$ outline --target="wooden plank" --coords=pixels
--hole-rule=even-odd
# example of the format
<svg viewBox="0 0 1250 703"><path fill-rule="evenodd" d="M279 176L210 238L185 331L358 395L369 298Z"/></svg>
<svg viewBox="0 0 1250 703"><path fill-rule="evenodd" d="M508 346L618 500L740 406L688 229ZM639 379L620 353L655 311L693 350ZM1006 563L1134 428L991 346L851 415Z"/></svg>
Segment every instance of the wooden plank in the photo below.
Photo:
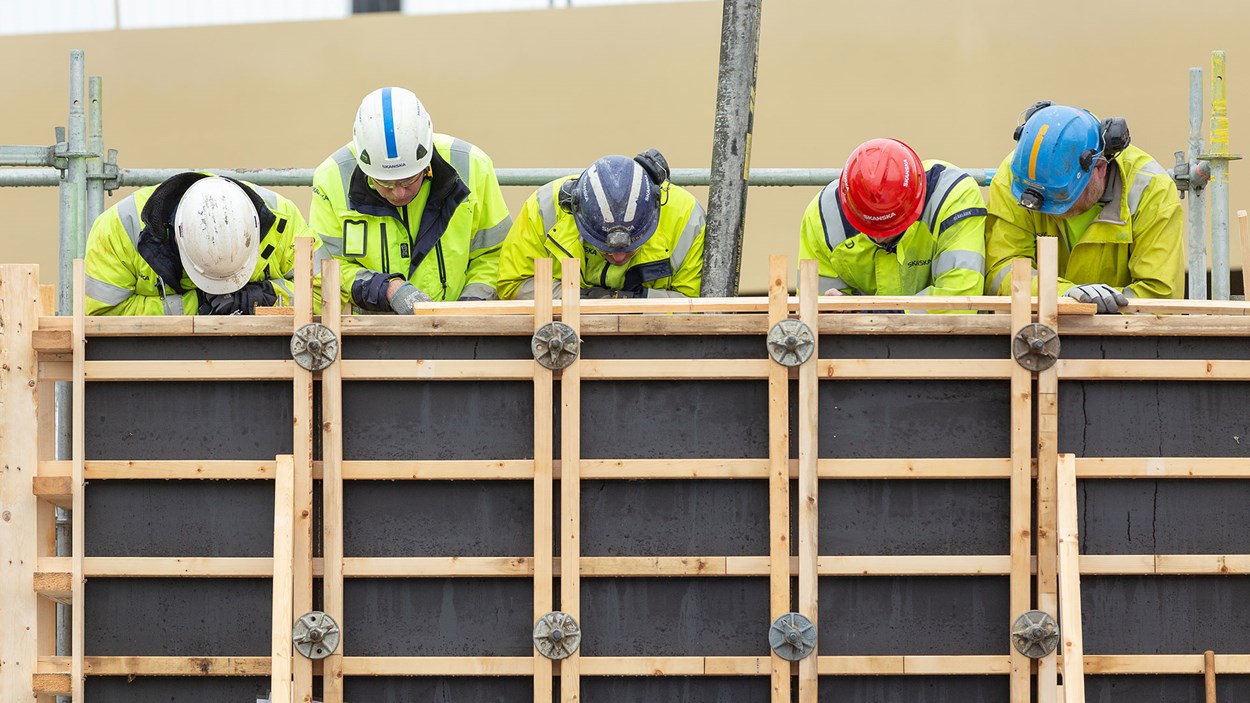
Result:
<svg viewBox="0 0 1250 703"><path fill-rule="evenodd" d="M33 587L34 591L45 598L58 602L66 604L72 603L72 575L65 572L34 572Z"/></svg>
<svg viewBox="0 0 1250 703"><path fill-rule="evenodd" d="M40 645L39 598L31 588L40 549L40 506L30 488L39 458L38 444L40 408L38 404L37 357L31 342L40 310L39 275L38 266L2 264L0 268L0 544L4 545L0 568L0 701L24 701L31 697L28 687L36 670L36 661Z"/></svg>
<svg viewBox="0 0 1250 703"><path fill-rule="evenodd" d="M226 460L113 460L86 460L85 465L85 476L87 480L132 479L272 479L275 466L274 461ZM48 479L53 482L44 484L42 490L53 492L62 484L54 482L69 477L73 468L70 461L40 461L38 479ZM37 480L35 484L37 495L41 485Z"/></svg>
<svg viewBox="0 0 1250 703"><path fill-rule="evenodd" d="M331 258L323 261L321 273L322 323L339 341L339 353L335 360L321 372L322 520L322 549L324 562L323 591L323 611L337 623L344 623L343 467L343 427L341 362L344 342L341 329L340 262ZM340 629L340 643L336 650L322 661L323 703L344 703L343 654L345 647Z"/></svg>
<svg viewBox="0 0 1250 703"><path fill-rule="evenodd" d="M580 463L580 474L583 479L683 479L698 478L721 479L739 478L766 479L768 474L768 459L738 459L648 459L612 460L607 459L591 460L583 459ZM793 470L797 477L797 462Z"/></svg>
<svg viewBox="0 0 1250 703"><path fill-rule="evenodd" d="M528 557L347 557L343 559L342 576L352 578L404 578L425 577L448 578L488 577L528 577L534 575L534 560Z"/></svg>
<svg viewBox="0 0 1250 703"><path fill-rule="evenodd" d="M552 519L553 511L553 419L554 411L553 388L553 372L536 361L530 362L534 396L533 526L534 544L533 619L535 623L553 609L553 546L554 540ZM552 321L552 259L544 258L535 261L535 303L532 334ZM554 689L552 662L541 654L535 646L529 660L533 678L533 701L553 701Z"/></svg>
<svg viewBox="0 0 1250 703"><path fill-rule="evenodd" d="M1010 487L1010 611L1012 619L1031 609L1032 498L1033 443L1032 438L1032 373L1012 360L1011 382ZM1032 282L1031 267L1027 259L1018 259L1012 263L1012 335L1031 323L1032 317L1028 300ZM1013 647L1009 651L1010 673L1010 703L1030 703L1032 661Z"/></svg>
<svg viewBox="0 0 1250 703"><path fill-rule="evenodd" d="M590 380L678 380L689 379L738 380L763 379L769 377L775 363L768 359L670 359L662 360L640 359L589 359L575 362L581 364L581 377Z"/></svg>
<svg viewBox="0 0 1250 703"><path fill-rule="evenodd" d="M580 494L581 378L583 363L580 353L560 374L561 396L561 437L560 522L561 526L560 609L580 621ZM580 335L580 311L582 302L580 298L580 277L570 274L580 270L581 261L571 258L561 260L562 271L570 273L562 278L561 321ZM560 700L564 703L577 703L580 699L580 667L581 653L579 649L560 662Z"/></svg>
<svg viewBox="0 0 1250 703"><path fill-rule="evenodd" d="M32 492L36 497L49 502L57 507L67 510L72 510L72 478L68 476L53 477L35 476L32 482Z"/></svg>
<svg viewBox="0 0 1250 703"><path fill-rule="evenodd" d="M818 505L819 486L818 473L818 449L819 429L818 408L819 386L818 367L819 335L814 335L811 357L800 366L798 385L798 478L797 489L798 523L798 611L808 617L817 629L819 621L818 592L819 518ZM809 259L800 261L799 274L799 319L814 331L818 324L817 295L819 290L817 262ZM798 702L803 703L816 703L818 699L818 663L819 643L818 639L814 652L798 663Z"/></svg>
<svg viewBox="0 0 1250 703"><path fill-rule="evenodd" d="M1208 458L1186 457L1139 457L1117 458L1088 458L1076 457L1077 476L1081 479L1102 478L1209 478L1242 479L1250 478L1250 459L1243 457Z"/></svg>
<svg viewBox="0 0 1250 703"><path fill-rule="evenodd" d="M579 300L586 315L651 313L659 314L732 313L766 312L771 310L771 297L766 297L625 299L619 300ZM1010 310L1010 301L998 296L818 296L819 312L856 312L861 310L890 311L905 309L920 311L943 310L980 310L1006 312ZM530 300L486 301L448 302L417 307L416 316L464 316L469 315L490 316L529 316L534 314L535 304ZM1093 315L1097 306L1072 300L1058 301L1058 313L1066 315ZM788 296L785 301L787 312L797 312L800 304L798 296ZM570 298L553 302L554 311L560 314Z"/></svg>
<svg viewBox="0 0 1250 703"><path fill-rule="evenodd" d="M342 462L342 476L345 480L534 480L534 463L529 460L418 460L372 461L348 460ZM314 477L317 472L314 464Z"/></svg>
<svg viewBox="0 0 1250 703"><path fill-rule="evenodd" d="M817 362L819 376L822 380L836 378L851 379L1009 379L1017 365L1013 360L1001 359L978 359L973 362L960 359L822 359Z"/></svg>
<svg viewBox="0 0 1250 703"><path fill-rule="evenodd" d="M586 577L687 576L728 576L727 557L705 556L671 556L657 557L653 556L637 557L580 557L580 575Z"/></svg>
<svg viewBox="0 0 1250 703"><path fill-rule="evenodd" d="M1079 561L1081 574L1093 575L1150 574L1156 573L1155 555L1081 555Z"/></svg>
<svg viewBox="0 0 1250 703"><path fill-rule="evenodd" d="M72 491L71 536L71 596L74 606L71 610L71 635L70 639L71 669L71 698L80 703L85 700L85 674L83 661L85 644L85 579L84 565L85 549L85 477L84 473L85 447L85 267L84 260L76 259L73 263L74 286L73 297L73 363L71 426Z"/></svg>
<svg viewBox="0 0 1250 703"><path fill-rule="evenodd" d="M395 360L344 360L340 362L342 379L352 381L375 380L529 380L532 375L532 362L524 360L429 360L417 359Z"/></svg>
<svg viewBox="0 0 1250 703"><path fill-rule="evenodd" d="M584 676L701 676L705 674L706 660L701 656L658 656L656 657L585 657L581 659ZM567 660L561 662L562 672Z"/></svg>
<svg viewBox="0 0 1250 703"><path fill-rule="evenodd" d="M290 380L298 368L293 360L187 360L169 361L140 360L136 361L90 361L85 364L86 381L212 381L216 380L247 381Z"/></svg>
<svg viewBox="0 0 1250 703"><path fill-rule="evenodd" d="M291 628L295 618L293 602L294 584L293 555L295 520L294 485L294 470L293 458L289 455L278 456L275 485L273 558L271 640L271 679L270 688L272 701L290 701L292 694L292 648Z"/></svg>
<svg viewBox="0 0 1250 703"><path fill-rule="evenodd" d="M268 557L84 557L83 568L86 577L184 578L270 578L273 573L273 559ZM72 557L40 557L37 561L38 570L46 573L71 572Z"/></svg>
<svg viewBox="0 0 1250 703"><path fill-rule="evenodd" d="M72 353L72 330L34 330L32 336L32 346L36 352L44 354Z"/></svg>
<svg viewBox="0 0 1250 703"><path fill-rule="evenodd" d="M1058 371L1057 365L1037 373L1037 443L1038 474L1036 491L1037 547L1036 607L1058 619L1057 587L1056 500L1057 443L1058 427L1057 413ZM1058 270L1057 241L1055 237L1037 237L1039 269L1038 281L1039 291L1038 321L1059 332L1059 317L1056 310ZM1058 677L1056 655L1052 654L1037 661L1037 703L1057 703L1057 689Z"/></svg>
<svg viewBox="0 0 1250 703"><path fill-rule="evenodd" d="M763 363L767 365L769 426L769 534L770 623L790 611L791 592L789 483L789 375L788 368L766 358ZM769 317L770 327L787 318L788 265L785 256L769 257ZM791 701L791 664L773 652L771 656L771 701Z"/></svg>
<svg viewBox="0 0 1250 703"><path fill-rule="evenodd" d="M1250 292L1250 222L1247 218L1247 211L1238 209L1237 214L1239 229L1241 248L1243 291L1243 298L1247 297ZM1214 697L1213 691L1208 702L1213 703Z"/></svg>
<svg viewBox="0 0 1250 703"><path fill-rule="evenodd" d="M1212 650L1205 650L1204 655L1204 683L1205 703L1216 703L1217 699L1216 682L1216 670L1215 655ZM1245 211L1239 211L1239 217L1242 223L1243 239L1243 252L1246 251L1247 240L1250 240L1250 234L1246 230ZM1250 284L1242 290L1250 291ZM1250 258L1250 253L1244 253L1244 257Z"/></svg>
<svg viewBox="0 0 1250 703"><path fill-rule="evenodd" d="M1071 701L1084 701L1083 642L1081 615L1082 610L1080 584L1077 485L1074 454L1060 454L1058 460L1057 483L1057 509L1060 624L1064 665L1063 672L1064 688Z"/></svg>
<svg viewBox="0 0 1250 703"><path fill-rule="evenodd" d="M1064 380L1103 380L1114 379L1151 380L1224 380L1245 381L1250 380L1250 360L1185 360L1175 359L1141 360L1117 359L1113 360L1093 359L1060 359L1056 365L1060 378Z"/></svg>
<svg viewBox="0 0 1250 703"><path fill-rule="evenodd" d="M259 316L278 316L293 317L294 313L294 307L290 306L258 306L254 308L254 315Z"/></svg>
<svg viewBox="0 0 1250 703"><path fill-rule="evenodd" d="M818 460L818 470L820 478L852 479L915 479L1011 478L1012 465L1009 458L952 458L930 459L925 458L857 459L834 458Z"/></svg>
<svg viewBox="0 0 1250 703"><path fill-rule="evenodd" d="M294 472L293 491L295 508L293 558L294 594L293 598L294 616L291 620L313 610L313 561L312 534L313 486L312 473L314 420L313 405L313 372L294 365L293 372L293 459ZM312 269L312 237L295 237L295 289L293 331L313 322ZM302 656L292 658L293 703L312 703L312 660Z"/></svg>
<svg viewBox="0 0 1250 703"><path fill-rule="evenodd" d="M819 656L817 664L819 673L825 675L901 675L905 673L904 656L876 656Z"/></svg>
<svg viewBox="0 0 1250 703"><path fill-rule="evenodd" d="M1084 657L1084 667L1086 674L1133 674L1164 675L1168 674L1201 675L1205 673L1205 654L1125 655L1088 655ZM1241 675L1250 674L1250 654L1233 654L1225 655L1215 654L1215 663L1217 670L1222 674L1234 674Z"/></svg>
<svg viewBox="0 0 1250 703"><path fill-rule="evenodd" d="M1122 334L1144 337L1206 336L1217 337L1244 337L1250 335L1250 316L1210 315L1160 315L1137 314L1133 315L1103 315L1092 317L1069 317L1064 320L1065 335L1113 335Z"/></svg>

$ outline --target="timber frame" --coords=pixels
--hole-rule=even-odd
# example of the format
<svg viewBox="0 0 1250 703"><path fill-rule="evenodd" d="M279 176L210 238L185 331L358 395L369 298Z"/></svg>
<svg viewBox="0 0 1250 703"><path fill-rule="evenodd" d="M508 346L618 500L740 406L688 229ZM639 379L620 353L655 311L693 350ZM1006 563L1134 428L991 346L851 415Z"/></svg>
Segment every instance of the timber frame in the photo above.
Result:
<svg viewBox="0 0 1250 703"><path fill-rule="evenodd" d="M1239 336L1250 335L1250 304L1136 300L1130 315L1095 317L1092 307L1057 297L1055 240L1042 238L1038 297L1030 297L1027 261L1014 268L1011 298L818 298L813 261L800 266L800 296L788 296L788 264L774 256L769 297L672 301L581 301L567 281L561 301L550 299L551 262L538 262L535 302L437 304L411 318L341 315L337 287L326 286L321 322L350 344L352 336L444 335L525 337L557 318L586 338L626 335L759 335L783 318L798 318L822 335L924 334L999 335L1004 339L1002 360L811 358L794 370L764 359L635 360L581 359L555 373L532 361L338 360L316 374L285 361L88 361L84 348L94 336L286 336L313 319L310 240L297 240L297 308L285 314L252 317L84 318L81 263L76 269L75 316L51 317L35 266L0 265L0 525L1 563L0 699L11 701L67 695L83 701L85 679L92 676L269 676L275 699L311 701L314 677L323 676L323 701L343 703L343 678L378 676L532 676L535 700L579 701L582 676L769 676L773 701L816 701L818 677L847 675L989 675L1009 678L1011 703L1082 701L1086 674L1250 674L1250 654L1085 655L1081 635L1081 576L1117 574L1250 574L1250 554L1081 555L1077 540L1077 480L1113 478L1250 478L1250 458L1081 458L1058 452L1058 383L1067 380L1250 380L1250 360L1126 360L1060 359L1051 369L1031 374L1008 357L1009 339L1035 320L1068 335ZM342 622L344 578L507 577L533 579L533 619L553 609L557 575L561 609L578 617L580 581L593 578L656 576L767 576L772 618L795 609L818 621L817 584L820 576L890 576L989 575L1008 577L1012 615L1037 607L1058 619L1064 635L1061 649L1035 663L1010 648L1005 622L1001 654L832 656L817 653L795 665L771 653L763 640L757 656L571 657L555 663L540 656L384 657L335 654L317 664L291 652L290 624L313 605L314 579L321 579L323 609ZM84 397L90 381L279 381L292 384L293 452L267 461L206 459L191 461L94 460L84 455ZM508 380L533 382L533 460L344 461L341 383L364 380ZM1010 383L1010 455L996 458L819 459L818 385L842 379L991 379ZM615 379L750 379L768 383L769 454L766 458L580 460L580 381ZM272 652L268 657L84 656L84 587L88 579L244 577L273 579ZM819 484L843 479L996 479L1010 482L1010 552L986 556L823 556L816 540ZM760 556L581 557L578 485L593 479L755 479L769 482L770 549ZM129 479L271 480L275 482L273 557L93 557L84 553L85 482ZM502 557L356 557L343 555L343 484L348 481L453 479L533 481L534 545L532 553ZM56 461L51 387L60 380L73 383L72 458ZM55 556L53 506L75 510L72 557ZM72 655L55 656L56 602L73 603ZM837 314L901 308L988 310L982 315ZM323 557L313 558L313 481L321 481ZM797 384L797 458L791 459L790 382ZM553 406L561 404L560 460L553 457ZM313 379L321 382L321 427L313 427ZM797 532L791 533L791 490L798 490ZM552 522L556 481L569 488L559 493L559 521ZM335 262L326 262L324 281L339 281ZM322 459L314 462L313 435L319 430Z"/></svg>

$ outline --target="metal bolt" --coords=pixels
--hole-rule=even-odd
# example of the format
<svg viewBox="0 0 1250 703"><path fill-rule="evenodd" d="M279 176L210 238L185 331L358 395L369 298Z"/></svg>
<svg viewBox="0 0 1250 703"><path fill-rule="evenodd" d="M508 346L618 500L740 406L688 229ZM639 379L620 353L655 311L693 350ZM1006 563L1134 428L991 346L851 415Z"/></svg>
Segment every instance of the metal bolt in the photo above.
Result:
<svg viewBox="0 0 1250 703"><path fill-rule="evenodd" d="M308 640L315 643L319 643L323 640L324 634L320 629L314 628L309 630L307 637Z"/></svg>
<svg viewBox="0 0 1250 703"><path fill-rule="evenodd" d="M1045 349L1045 344L1043 340L1039 339L1034 339L1031 343L1031 347L1035 352L1040 353Z"/></svg>
<svg viewBox="0 0 1250 703"><path fill-rule="evenodd" d="M798 347L799 341L797 337L791 334L785 338L785 345L786 349L790 352L794 352Z"/></svg>
<svg viewBox="0 0 1250 703"><path fill-rule="evenodd" d="M556 642L562 640L564 635L560 629L554 629L549 635L549 639Z"/></svg>
<svg viewBox="0 0 1250 703"><path fill-rule="evenodd" d="M551 354L556 355L560 354L563 350L563 344L561 340L557 338L553 338L548 344L549 349Z"/></svg>
<svg viewBox="0 0 1250 703"><path fill-rule="evenodd" d="M322 350L322 346L321 342L315 339L307 341L306 345L307 349L315 356L319 356Z"/></svg>

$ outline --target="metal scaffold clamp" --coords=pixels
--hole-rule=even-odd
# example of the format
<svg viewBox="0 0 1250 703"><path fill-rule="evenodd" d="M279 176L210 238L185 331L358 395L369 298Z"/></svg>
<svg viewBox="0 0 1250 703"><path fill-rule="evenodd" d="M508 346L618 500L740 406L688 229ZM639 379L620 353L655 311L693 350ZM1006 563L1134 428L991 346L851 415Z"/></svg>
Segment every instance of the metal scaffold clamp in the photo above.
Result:
<svg viewBox="0 0 1250 703"><path fill-rule="evenodd" d="M1058 644L1060 635L1058 623L1047 613L1037 610L1031 610L1020 615L1012 625L1011 640L1014 647L1022 654L1033 659L1040 659L1054 652Z"/></svg>
<svg viewBox="0 0 1250 703"><path fill-rule="evenodd" d="M1014 359L1023 367L1034 372L1045 370L1053 366L1060 356L1061 345L1059 337L1055 330L1048 326L1040 323L1032 323L1021 328L1014 338L1012 346Z"/></svg>
<svg viewBox="0 0 1250 703"><path fill-rule="evenodd" d="M564 659L573 654L579 647L581 634L578 622L572 615L561 611L552 611L540 618L534 626L533 639L535 647L544 657L554 660Z"/></svg>
<svg viewBox="0 0 1250 703"><path fill-rule="evenodd" d="M789 661L798 661L810 655L815 651L817 635L815 626L808 617L796 612L791 612L778 617L772 624L769 631L769 642L772 649L778 656Z"/></svg>
<svg viewBox="0 0 1250 703"><path fill-rule="evenodd" d="M292 637L296 651L308 659L317 660L326 658L337 649L341 636L339 627L332 617L321 611L311 611L297 619L293 628Z"/></svg>
<svg viewBox="0 0 1250 703"><path fill-rule="evenodd" d="M775 324L770 330L767 337L767 345L770 356L774 361L784 366L793 367L801 365L811 357L814 347L814 336L810 327L804 322L794 319L786 319Z"/></svg>
<svg viewBox="0 0 1250 703"><path fill-rule="evenodd" d="M305 369L312 371L317 371L325 369L337 358L338 350L338 340L334 333L327 327L319 323L310 323L297 330L292 337L290 347L292 356L298 365Z"/></svg>
<svg viewBox="0 0 1250 703"><path fill-rule="evenodd" d="M558 321L548 323L539 328L532 338L532 352L536 361L546 368L556 370L566 368L576 360L580 351L580 340L576 332L571 326Z"/></svg>

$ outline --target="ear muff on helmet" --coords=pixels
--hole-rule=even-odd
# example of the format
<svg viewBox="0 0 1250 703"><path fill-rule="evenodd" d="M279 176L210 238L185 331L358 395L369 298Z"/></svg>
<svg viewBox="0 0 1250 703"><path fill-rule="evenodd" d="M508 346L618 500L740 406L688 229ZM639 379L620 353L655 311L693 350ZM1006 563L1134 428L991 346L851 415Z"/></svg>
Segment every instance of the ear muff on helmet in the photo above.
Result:
<svg viewBox="0 0 1250 703"><path fill-rule="evenodd" d="M1103 144L1103 155L1106 159L1112 160L1131 144L1131 136L1125 118L1120 117L1105 118L1101 123L1101 133Z"/></svg>
<svg viewBox="0 0 1250 703"><path fill-rule="evenodd" d="M1053 101L1043 100L1035 103L1023 112L1018 124L1013 133L1013 140L1018 142L1023 131L1025 123L1037 112L1045 108L1053 105Z"/></svg>
<svg viewBox="0 0 1250 703"><path fill-rule="evenodd" d="M662 205L661 198L662 194L660 186L669 180L671 171L666 159L658 149L652 148L634 156L633 160L641 166L656 187L655 191L655 202L657 206ZM580 205L577 195L577 183L580 176L569 179L562 183L557 196L557 205L565 212L569 214L575 213Z"/></svg>
<svg viewBox="0 0 1250 703"><path fill-rule="evenodd" d="M635 156L634 160L644 169L656 186L660 186L670 178L670 169L667 160L658 149L651 148Z"/></svg>

